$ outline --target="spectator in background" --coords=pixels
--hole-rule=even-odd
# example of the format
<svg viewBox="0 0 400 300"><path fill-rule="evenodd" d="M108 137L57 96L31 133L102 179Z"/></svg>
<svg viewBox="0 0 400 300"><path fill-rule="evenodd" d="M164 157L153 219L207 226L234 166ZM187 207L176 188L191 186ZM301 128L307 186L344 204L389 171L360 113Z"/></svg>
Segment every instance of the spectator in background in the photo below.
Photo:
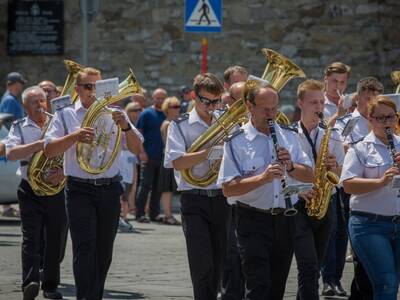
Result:
<svg viewBox="0 0 400 300"><path fill-rule="evenodd" d="M136 102L139 103L142 108L143 109L147 107L148 106L147 103L146 99L144 95L145 94L136 93L134 94L133 94L131 98L132 102Z"/></svg>
<svg viewBox="0 0 400 300"><path fill-rule="evenodd" d="M169 225L180 225L181 223L177 220L176 220L172 214L172 198L177 189L177 187L174 176L174 169L170 168L166 168L161 164L158 186L159 191L161 194L161 202L163 206L164 212L164 216L163 223ZM166 118L162 124L160 130L163 142L165 148L165 144L167 137L168 128L171 121L177 119L180 111L181 105L177 97L167 97L162 106L162 110L165 114Z"/></svg>
<svg viewBox="0 0 400 300"><path fill-rule="evenodd" d="M235 65L236 66L231 66L226 69L224 73L224 86L225 90L229 89L231 85L237 82L244 82L246 81L248 76L248 72L245 68L241 66Z"/></svg>
<svg viewBox="0 0 400 300"><path fill-rule="evenodd" d="M57 89L56 85L51 81L47 80L45 80L41 82L37 85L40 87L44 90L46 94L47 104L47 111L50 113L52 113L51 102L51 100L60 96L60 94Z"/></svg>
<svg viewBox="0 0 400 300"><path fill-rule="evenodd" d="M140 115L137 123L137 127L142 133L144 137L144 150L139 156L141 166L140 169L140 178L137 196L136 199L136 221L143 223L148 223L149 221L162 222L162 218L159 216L160 210L160 195L157 188L157 184L159 179L159 172L162 160L163 152L163 144L160 131L161 125L165 119L165 116L161 109L164 101L167 96L167 92L163 88L158 88L152 93L153 105L145 109ZM145 215L145 206L150 190L151 194L149 207L150 209L149 213L150 221Z"/></svg>
<svg viewBox="0 0 400 300"><path fill-rule="evenodd" d="M182 85L180 89L181 105L180 103L181 108L180 109L180 113L185 113L189 111L189 107L192 107L193 105L192 88L189 87L185 85Z"/></svg>
<svg viewBox="0 0 400 300"><path fill-rule="evenodd" d="M7 74L7 89L1 99L0 104L0 112L4 113L8 113L13 115L15 119L19 119L25 116L21 101L16 98L21 94L25 83L26 85L27 81L20 73L14 72Z"/></svg>
<svg viewBox="0 0 400 300"><path fill-rule="evenodd" d="M21 74L16 72L12 72L7 75L7 89L0 101L0 113L8 113L13 115L14 120L22 118L25 114L21 101L17 98L21 93L25 84L28 82ZM10 205L4 205L2 215L5 217L16 217L20 214ZM10 129L8 125L6 124L6 128Z"/></svg>

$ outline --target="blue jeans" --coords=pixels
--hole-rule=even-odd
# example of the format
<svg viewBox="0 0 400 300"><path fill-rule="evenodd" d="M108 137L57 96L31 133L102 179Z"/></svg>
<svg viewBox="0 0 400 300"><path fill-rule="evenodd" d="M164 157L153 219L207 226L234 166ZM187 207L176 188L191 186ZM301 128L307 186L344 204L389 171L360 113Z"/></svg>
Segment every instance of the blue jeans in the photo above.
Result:
<svg viewBox="0 0 400 300"><path fill-rule="evenodd" d="M329 242L324 259L322 264L321 271L322 278L324 283L338 283L341 279L344 268L346 252L347 248L348 236L346 228L346 223L342 211L342 206L341 199L338 192L332 196L332 202L330 206L334 217L334 221L332 227L332 231L329 240Z"/></svg>
<svg viewBox="0 0 400 300"><path fill-rule="evenodd" d="M349 232L353 248L364 267L373 286L374 300L393 300L397 299L397 294L400 275L400 221L397 222L377 220L375 216L371 215L369 216L351 215L349 222Z"/></svg>

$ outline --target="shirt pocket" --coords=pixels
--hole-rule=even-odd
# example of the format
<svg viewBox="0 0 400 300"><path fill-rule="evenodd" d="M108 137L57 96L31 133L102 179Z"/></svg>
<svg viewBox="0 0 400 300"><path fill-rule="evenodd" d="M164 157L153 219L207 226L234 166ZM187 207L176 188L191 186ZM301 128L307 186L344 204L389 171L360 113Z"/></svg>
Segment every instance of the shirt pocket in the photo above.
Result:
<svg viewBox="0 0 400 300"><path fill-rule="evenodd" d="M374 156L368 155L365 161L365 177L368 178L378 178L382 176L382 172L384 164L382 157L374 155Z"/></svg>
<svg viewBox="0 0 400 300"><path fill-rule="evenodd" d="M256 158L245 160L243 163L243 167L244 175L248 175L253 174L260 170L264 165L265 163L263 158L261 157L254 157Z"/></svg>

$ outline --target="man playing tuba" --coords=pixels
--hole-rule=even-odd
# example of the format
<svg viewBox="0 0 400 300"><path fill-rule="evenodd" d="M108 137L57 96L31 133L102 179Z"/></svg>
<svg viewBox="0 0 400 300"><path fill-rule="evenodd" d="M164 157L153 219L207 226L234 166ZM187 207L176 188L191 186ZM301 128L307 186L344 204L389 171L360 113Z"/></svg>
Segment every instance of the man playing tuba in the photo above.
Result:
<svg viewBox="0 0 400 300"><path fill-rule="evenodd" d="M119 155L105 172L98 174L91 174L81 169L78 163L76 147L77 142L91 144L95 136L94 128L81 128L81 124L89 107L96 101L95 93L96 81L101 80L101 75L99 70L92 68L84 68L77 76L75 89L79 97L75 103L58 110L49 129L46 133L45 140L45 154L51 158L64 153L64 173L67 178L66 191L66 204L73 247L73 267L77 299L102 299L105 281L112 258L114 240L117 232L120 210L119 198L122 193L119 171ZM112 118L124 133L127 149L138 155L142 150L142 136L126 118L121 111L112 111Z"/></svg>

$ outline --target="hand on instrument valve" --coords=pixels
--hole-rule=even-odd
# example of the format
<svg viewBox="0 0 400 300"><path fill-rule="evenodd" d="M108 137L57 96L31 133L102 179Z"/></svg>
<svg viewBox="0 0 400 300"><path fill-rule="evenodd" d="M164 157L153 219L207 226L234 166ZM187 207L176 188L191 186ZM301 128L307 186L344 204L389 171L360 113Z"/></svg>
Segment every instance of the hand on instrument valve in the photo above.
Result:
<svg viewBox="0 0 400 300"><path fill-rule="evenodd" d="M314 186L312 189L305 191L299 193L298 196L305 200L307 202L311 201L313 198L317 197L317 192Z"/></svg>
<svg viewBox="0 0 400 300"><path fill-rule="evenodd" d="M116 110L112 112L112 117L115 123L122 129L127 129L129 128L129 124L125 116L121 111L117 110Z"/></svg>
<svg viewBox="0 0 400 300"><path fill-rule="evenodd" d="M293 167L293 162L292 162L290 154L288 150L282 147L281 146L278 150L278 160L282 162L285 166L287 170L292 170L294 166Z"/></svg>
<svg viewBox="0 0 400 300"><path fill-rule="evenodd" d="M379 180L383 185L384 186L385 186L391 182L394 176L399 175L400 173L399 168L397 167L392 167L388 169Z"/></svg>
<svg viewBox="0 0 400 300"><path fill-rule="evenodd" d="M266 169L262 174L262 177L268 182L272 182L274 178L281 179L283 178L283 172L282 165L278 163L274 163L269 165L268 165Z"/></svg>
<svg viewBox="0 0 400 300"><path fill-rule="evenodd" d="M60 182L61 183L65 176L64 177L63 169L57 168L52 168L48 170L47 171L45 177L45 181L49 183L53 186L57 186Z"/></svg>
<svg viewBox="0 0 400 300"><path fill-rule="evenodd" d="M326 166L328 170L332 170L337 168L338 164L337 166L336 156L333 154L329 153L328 156L328 158L326 160Z"/></svg>
<svg viewBox="0 0 400 300"><path fill-rule="evenodd" d="M86 127L78 129L75 133L78 141L84 143L88 143L88 144L92 143L94 136L94 132L93 128L87 127Z"/></svg>

